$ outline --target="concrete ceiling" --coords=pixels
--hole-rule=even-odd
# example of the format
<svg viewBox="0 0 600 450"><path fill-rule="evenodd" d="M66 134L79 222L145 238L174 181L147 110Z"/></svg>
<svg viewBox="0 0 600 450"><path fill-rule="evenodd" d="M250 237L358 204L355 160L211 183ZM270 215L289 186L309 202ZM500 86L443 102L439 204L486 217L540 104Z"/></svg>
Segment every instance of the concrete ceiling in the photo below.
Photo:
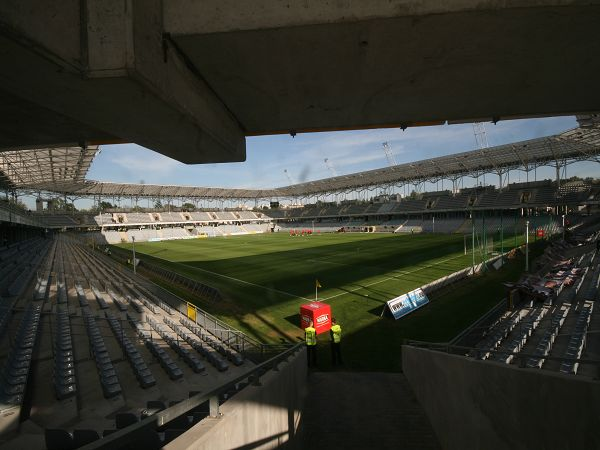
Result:
<svg viewBox="0 0 600 450"><path fill-rule="evenodd" d="M246 135L425 124L582 113L600 110L597 76L600 71L600 0L464 0L453 2L430 0L305 0L301 1L255 0L246 3L235 0L107 0L102 2L72 0L45 5L37 0L0 1L0 150L90 142L134 142L186 163L244 161Z"/></svg>
<svg viewBox="0 0 600 450"><path fill-rule="evenodd" d="M460 11L434 14L291 26L205 33L191 31L189 22L168 21L165 25L172 38L242 125L247 135L296 131L408 125L423 122L436 122L569 114L597 110L600 106L597 76L600 71L600 38L600 6L559 6L555 7Z"/></svg>

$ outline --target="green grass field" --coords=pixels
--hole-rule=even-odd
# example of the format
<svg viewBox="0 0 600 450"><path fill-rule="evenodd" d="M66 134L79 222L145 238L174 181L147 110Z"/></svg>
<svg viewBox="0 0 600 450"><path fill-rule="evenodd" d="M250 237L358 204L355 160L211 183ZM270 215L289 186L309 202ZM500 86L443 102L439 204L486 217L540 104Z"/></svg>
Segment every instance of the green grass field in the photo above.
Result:
<svg viewBox="0 0 600 450"><path fill-rule="evenodd" d="M292 237L282 233L219 238L141 243L136 244L136 251L154 258L163 266L220 289L225 299L220 304L202 302L174 289L176 293L245 332L265 342L295 341L304 336L299 327L299 306L315 299L315 279L323 286L318 293L319 300L329 303L344 332L344 354L346 366L354 369L395 370L399 369L399 351L403 338L447 341L496 303L503 296L500 281L506 277L516 278L521 269L515 265L512 275L510 267L484 276L486 281L478 293L476 284L467 292L456 291L434 298L430 304L397 321L380 315L387 300L470 265L472 258L470 251L465 257L462 236L436 235L350 234L334 234ZM329 359L326 334L319 338L321 347L320 362L326 369ZM506 248L515 243L513 238L506 238Z"/></svg>

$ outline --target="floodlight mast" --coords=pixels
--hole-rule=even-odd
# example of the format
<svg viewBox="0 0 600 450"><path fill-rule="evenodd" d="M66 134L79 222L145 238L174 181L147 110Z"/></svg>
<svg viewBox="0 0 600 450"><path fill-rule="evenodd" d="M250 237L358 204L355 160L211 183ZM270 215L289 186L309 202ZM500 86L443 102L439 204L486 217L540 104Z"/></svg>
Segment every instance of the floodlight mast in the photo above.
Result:
<svg viewBox="0 0 600 450"><path fill-rule="evenodd" d="M397 163L394 156L390 146L388 142L383 142L382 145L388 164L390 167L398 165L397 164Z"/></svg>
<svg viewBox="0 0 600 450"><path fill-rule="evenodd" d="M471 125L473 125L474 134L478 150L479 149L485 149L489 148L489 144L485 127L485 123L481 122L475 122Z"/></svg>

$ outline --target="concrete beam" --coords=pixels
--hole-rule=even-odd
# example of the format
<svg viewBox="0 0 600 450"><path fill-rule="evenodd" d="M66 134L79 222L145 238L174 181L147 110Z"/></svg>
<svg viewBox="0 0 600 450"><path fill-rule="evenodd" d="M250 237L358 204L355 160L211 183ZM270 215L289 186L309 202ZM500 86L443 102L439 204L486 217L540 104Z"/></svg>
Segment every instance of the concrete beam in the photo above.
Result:
<svg viewBox="0 0 600 450"><path fill-rule="evenodd" d="M20 139L29 142L64 143L64 126L54 134L48 132L48 124L54 121L75 126L71 136L88 141L118 139L139 144L186 163L243 161L245 157L244 133L231 113L198 74L194 73L175 47L164 39L162 24L162 7L160 1L122 0L61 2L59 8L51 15L44 4L31 0L20 2L4 2L0 4L0 57L5 63L0 66L0 90L12 97L15 110L41 110L15 129L10 140L0 136L0 147L10 146ZM3 112L1 119L9 119L10 111ZM53 112L59 119L49 119Z"/></svg>

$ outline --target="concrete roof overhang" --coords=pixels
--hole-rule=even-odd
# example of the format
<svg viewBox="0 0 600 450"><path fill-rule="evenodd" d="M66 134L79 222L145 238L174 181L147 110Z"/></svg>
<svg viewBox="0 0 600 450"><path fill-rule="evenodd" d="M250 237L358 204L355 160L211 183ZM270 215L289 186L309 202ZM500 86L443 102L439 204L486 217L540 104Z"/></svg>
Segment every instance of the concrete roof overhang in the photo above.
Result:
<svg viewBox="0 0 600 450"><path fill-rule="evenodd" d="M186 163L244 161L246 135L431 124L594 112L600 109L597 75L600 71L600 0L465 0L458 2L401 0L284 2L273 0L203 0L84 2L0 2L0 150L22 147L134 142Z"/></svg>

